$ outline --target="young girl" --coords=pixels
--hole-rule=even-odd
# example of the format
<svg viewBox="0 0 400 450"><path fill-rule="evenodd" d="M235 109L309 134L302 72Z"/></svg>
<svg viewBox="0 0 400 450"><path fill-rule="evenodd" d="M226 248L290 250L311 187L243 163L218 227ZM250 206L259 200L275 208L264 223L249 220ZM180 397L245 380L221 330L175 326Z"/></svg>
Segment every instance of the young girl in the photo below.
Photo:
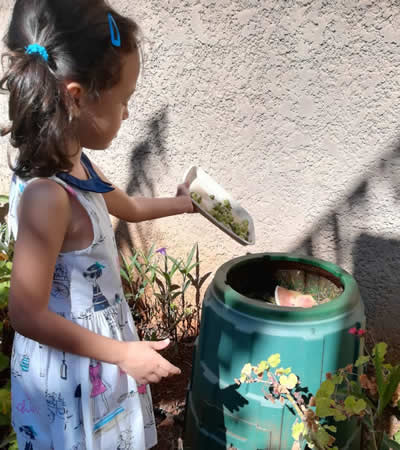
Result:
<svg viewBox="0 0 400 450"><path fill-rule="evenodd" d="M102 0L16 0L8 32L5 38L10 64L0 86L9 92L9 113L11 125L3 134L11 133L11 144L18 149L11 186L9 224L16 241L9 304L11 322L16 331L12 359L12 403L13 425L18 437L19 447L37 450L108 449L145 449L157 443L148 384L181 372L156 352L168 345L168 340L157 342L139 342L127 303L124 298L119 273L118 255L108 213L126 221L135 222L193 211L187 187L180 184L176 197L159 199L132 198L113 185L82 151L83 147L99 150L107 149L128 114L128 102L134 91L139 71L138 29L133 21L120 15Z"/></svg>

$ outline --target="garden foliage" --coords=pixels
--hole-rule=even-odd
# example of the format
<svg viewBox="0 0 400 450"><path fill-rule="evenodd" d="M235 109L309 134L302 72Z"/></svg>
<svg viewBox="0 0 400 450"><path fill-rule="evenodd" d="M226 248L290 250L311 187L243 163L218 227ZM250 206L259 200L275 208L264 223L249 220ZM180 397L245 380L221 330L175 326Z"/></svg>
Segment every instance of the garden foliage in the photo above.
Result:
<svg viewBox="0 0 400 450"><path fill-rule="evenodd" d="M200 275L199 247L196 243L185 258L175 258L169 255L166 248L156 250L154 245L146 252L139 250L134 251L130 258L122 257L121 277L124 281L125 289L125 295L130 305L141 338L153 340L171 337L175 342L182 341L187 337L197 335L200 321L200 310L201 290L205 282L211 273Z"/></svg>
<svg viewBox="0 0 400 450"><path fill-rule="evenodd" d="M371 354L361 355L355 363L340 369L335 373L327 373L325 378L315 396L303 396L304 386L300 386L299 380L291 368L280 368L280 354L274 354L254 367L248 362L242 369L240 378L235 380L238 384L259 382L263 385L265 398L272 402L279 401L293 410L296 416L292 428L292 435L295 441L293 450L303 448L304 444L309 448L321 450L339 450L336 444L339 422L350 421L361 426L363 438L363 450L400 450L400 432L390 436L387 431L387 421L391 414L399 416L400 398L400 364L392 365L385 361L388 344L381 342L374 345ZM357 338L364 339L365 331L353 327L348 331ZM355 432L340 450L348 450L357 436Z"/></svg>

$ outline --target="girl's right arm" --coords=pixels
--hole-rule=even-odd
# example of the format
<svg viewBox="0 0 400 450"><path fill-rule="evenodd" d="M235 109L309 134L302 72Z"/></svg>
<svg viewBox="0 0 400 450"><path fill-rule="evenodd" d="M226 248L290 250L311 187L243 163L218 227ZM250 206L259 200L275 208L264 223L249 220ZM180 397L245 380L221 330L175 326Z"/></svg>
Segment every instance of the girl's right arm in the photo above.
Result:
<svg viewBox="0 0 400 450"><path fill-rule="evenodd" d="M156 351L168 346L168 341L154 342L122 342L98 335L48 310L48 304L56 259L61 249L71 218L71 204L67 193L62 187L50 180L37 180L28 185L21 198L19 213L19 229L15 247L9 301L9 315L13 328L21 334L43 344L68 352L117 365L140 383L157 382L163 377L180 373L179 369L171 364Z"/></svg>

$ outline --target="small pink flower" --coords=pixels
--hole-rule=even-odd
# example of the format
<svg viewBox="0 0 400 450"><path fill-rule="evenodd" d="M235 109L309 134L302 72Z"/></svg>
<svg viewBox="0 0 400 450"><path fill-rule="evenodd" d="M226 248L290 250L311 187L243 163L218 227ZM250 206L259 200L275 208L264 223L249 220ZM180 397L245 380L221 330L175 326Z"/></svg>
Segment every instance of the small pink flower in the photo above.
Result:
<svg viewBox="0 0 400 450"><path fill-rule="evenodd" d="M359 329L358 332L358 336L361 337L365 335L366 334L366 330L364 329Z"/></svg>
<svg viewBox="0 0 400 450"><path fill-rule="evenodd" d="M351 328L347 331L351 334L356 336L357 334L358 336L358 331L356 327L353 327Z"/></svg>

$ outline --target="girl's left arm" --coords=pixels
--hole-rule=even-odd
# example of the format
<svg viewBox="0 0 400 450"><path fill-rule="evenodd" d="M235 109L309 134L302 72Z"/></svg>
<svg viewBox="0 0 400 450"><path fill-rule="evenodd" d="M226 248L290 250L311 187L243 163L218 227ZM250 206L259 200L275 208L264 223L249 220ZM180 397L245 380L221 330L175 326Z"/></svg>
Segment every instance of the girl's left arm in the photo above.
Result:
<svg viewBox="0 0 400 450"><path fill-rule="evenodd" d="M109 213L114 216L122 220L129 222L138 222L160 218L185 213L192 213L194 210L188 187L185 183L178 185L177 192L175 197L159 198L131 197L113 184L114 190L110 192L103 194ZM92 163L99 176L105 181L110 182L96 165Z"/></svg>

